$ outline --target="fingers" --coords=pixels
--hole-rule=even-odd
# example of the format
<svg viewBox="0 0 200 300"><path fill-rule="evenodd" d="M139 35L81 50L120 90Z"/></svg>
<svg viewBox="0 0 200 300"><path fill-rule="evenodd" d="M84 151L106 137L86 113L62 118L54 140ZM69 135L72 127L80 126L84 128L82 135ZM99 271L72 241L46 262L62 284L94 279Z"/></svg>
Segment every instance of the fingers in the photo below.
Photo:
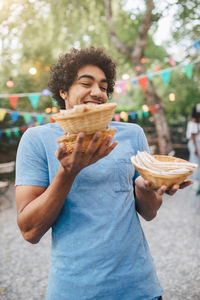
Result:
<svg viewBox="0 0 200 300"><path fill-rule="evenodd" d="M105 154L107 156L118 144L117 140L116 142L113 143L107 150Z"/></svg>
<svg viewBox="0 0 200 300"><path fill-rule="evenodd" d="M100 132L96 132L93 137L89 144L86 152L91 155L96 152L98 148L98 144L99 138L100 138L102 133Z"/></svg>
<svg viewBox="0 0 200 300"><path fill-rule="evenodd" d="M176 184L177 185L173 185L171 188L167 189L166 188L166 192L167 194L172 196L173 195L176 193L180 186Z"/></svg>
<svg viewBox="0 0 200 300"><path fill-rule="evenodd" d="M92 155L90 156L94 155L102 158L103 157L107 155L117 146L118 142L116 142L111 145L113 137L110 135L105 138L102 140L100 146L99 143L99 138L100 138L102 133L101 132L97 132L93 137L87 149L86 153Z"/></svg>
<svg viewBox="0 0 200 300"><path fill-rule="evenodd" d="M179 188L182 189L194 183L192 182L194 181L184 181L186 182L181 183Z"/></svg>
<svg viewBox="0 0 200 300"><path fill-rule="evenodd" d="M104 139L99 147L97 151L99 155L103 157L104 156L108 155L109 152L110 154L111 150L110 145L112 141L112 136L110 135Z"/></svg>
<svg viewBox="0 0 200 300"><path fill-rule="evenodd" d="M170 195L174 195L177 191L179 189L183 189L188 186L192 184L194 182L192 181L186 181L184 182L179 185L175 184L177 185L174 185L170 188L166 190L166 193Z"/></svg>
<svg viewBox="0 0 200 300"><path fill-rule="evenodd" d="M160 187L157 191L157 193L161 196L166 192L167 188L168 187L164 185Z"/></svg>
<svg viewBox="0 0 200 300"><path fill-rule="evenodd" d="M83 132L80 132L77 136L76 140L76 144L74 150L75 156L79 156L81 155L83 151L82 152L83 144L83 143L85 135Z"/></svg>
<svg viewBox="0 0 200 300"><path fill-rule="evenodd" d="M66 157L66 148L64 143L61 143L55 153L56 156L58 160L61 160L65 155Z"/></svg>

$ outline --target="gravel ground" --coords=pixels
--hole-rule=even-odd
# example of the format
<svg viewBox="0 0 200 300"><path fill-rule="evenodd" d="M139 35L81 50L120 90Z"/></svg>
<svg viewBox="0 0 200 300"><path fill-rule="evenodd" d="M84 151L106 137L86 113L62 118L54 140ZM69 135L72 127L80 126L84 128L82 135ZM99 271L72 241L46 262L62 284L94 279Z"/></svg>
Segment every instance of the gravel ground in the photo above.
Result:
<svg viewBox="0 0 200 300"><path fill-rule="evenodd" d="M157 268L157 272L164 290L164 300L200 300L200 196L197 197L190 186L184 190L177 192L174 197L165 196L163 204L156 218L150 222L141 221ZM49 263L50 243L50 232L45 235L39 244L31 245L23 240L16 224L16 217L14 199L14 189L12 186L6 195L10 200L3 198L0 199L0 270L0 300L41 300L45 298Z"/></svg>

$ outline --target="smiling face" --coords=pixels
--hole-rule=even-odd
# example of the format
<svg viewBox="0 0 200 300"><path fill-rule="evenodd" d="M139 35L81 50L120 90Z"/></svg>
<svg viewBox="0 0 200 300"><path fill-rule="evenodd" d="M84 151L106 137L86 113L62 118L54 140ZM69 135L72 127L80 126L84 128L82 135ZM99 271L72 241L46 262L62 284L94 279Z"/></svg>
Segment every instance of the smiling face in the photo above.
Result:
<svg viewBox="0 0 200 300"><path fill-rule="evenodd" d="M60 91L60 96L64 99L65 103L66 109L71 109L74 105L87 104L101 104L106 103L108 98L107 93L107 88L108 86L105 74L99 67L92 65L86 65L79 69L76 79L67 92L63 91Z"/></svg>

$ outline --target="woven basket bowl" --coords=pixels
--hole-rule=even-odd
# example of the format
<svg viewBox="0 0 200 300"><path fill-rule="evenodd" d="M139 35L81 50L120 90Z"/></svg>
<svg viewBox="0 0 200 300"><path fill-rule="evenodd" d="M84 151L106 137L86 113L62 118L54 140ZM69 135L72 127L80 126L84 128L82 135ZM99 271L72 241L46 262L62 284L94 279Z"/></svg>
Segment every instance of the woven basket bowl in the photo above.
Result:
<svg viewBox="0 0 200 300"><path fill-rule="evenodd" d="M64 143L66 148L67 153L68 152L72 152L74 150L76 143L77 135L75 134L68 134L70 135L64 134L66 135L61 136L57 142L60 143ZM97 147L99 147L103 140L104 139L108 136L111 135L113 140L116 129L112 128L109 128L102 132L102 133L97 143ZM85 136L82 147L82 152L85 152L94 134L87 134L89 135L85 135Z"/></svg>
<svg viewBox="0 0 200 300"><path fill-rule="evenodd" d="M148 181L153 188L157 189L161 187L163 185L165 185L169 188L173 186L175 184L180 184L186 180L189 175L193 173L192 171L188 171L187 173L175 175L161 175L152 173L149 171L139 168L135 166L135 167L143 178ZM179 158L166 156L164 155L154 155L154 159L155 158L160 161L165 162L174 162L174 163L178 162L182 162L187 163L187 161Z"/></svg>
<svg viewBox="0 0 200 300"><path fill-rule="evenodd" d="M61 114L59 113L53 116L54 120L58 123L61 128L68 133L72 134L76 134L80 132L84 132L86 134L90 134L94 133L98 131L104 131L112 119L115 108L117 104L115 103L108 103L110 104L105 104L95 110L90 111L86 112L78 112L66 115Z"/></svg>

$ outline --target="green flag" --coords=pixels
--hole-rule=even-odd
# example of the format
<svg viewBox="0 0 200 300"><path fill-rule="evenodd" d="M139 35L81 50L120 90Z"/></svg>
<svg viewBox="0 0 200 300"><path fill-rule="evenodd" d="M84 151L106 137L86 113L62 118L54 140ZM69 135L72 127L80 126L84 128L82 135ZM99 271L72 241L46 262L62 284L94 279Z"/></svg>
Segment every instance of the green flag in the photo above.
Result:
<svg viewBox="0 0 200 300"><path fill-rule="evenodd" d="M164 83L166 84L164 85L168 85L169 83L171 72L171 70L163 70L165 71L161 71L160 74L161 78L162 78Z"/></svg>
<svg viewBox="0 0 200 300"><path fill-rule="evenodd" d="M24 115L23 113L23 117L24 119L26 124L29 124L31 120L31 115L29 113L25 113Z"/></svg>
<svg viewBox="0 0 200 300"><path fill-rule="evenodd" d="M184 71L185 72L187 77L190 79L192 78L193 68L193 63L190 63L182 67Z"/></svg>
<svg viewBox="0 0 200 300"><path fill-rule="evenodd" d="M31 103L34 108L37 108L38 102L40 95L36 95L38 94L34 95L29 95L28 97Z"/></svg>

